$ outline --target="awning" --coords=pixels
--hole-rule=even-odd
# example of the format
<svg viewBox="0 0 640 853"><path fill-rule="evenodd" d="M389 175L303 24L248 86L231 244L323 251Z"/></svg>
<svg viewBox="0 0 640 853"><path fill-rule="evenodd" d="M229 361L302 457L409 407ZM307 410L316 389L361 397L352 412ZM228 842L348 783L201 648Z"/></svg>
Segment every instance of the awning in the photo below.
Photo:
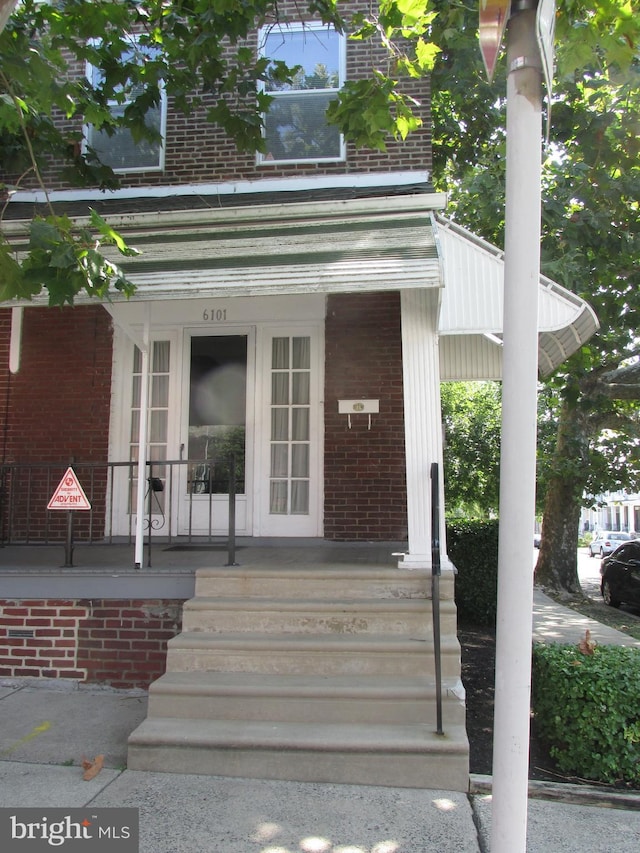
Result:
<svg viewBox="0 0 640 853"><path fill-rule="evenodd" d="M441 215L435 214L436 237L443 264L444 286L439 324L441 363L441 379L446 380L497 379L501 378L503 317L504 258L502 251ZM538 353L539 374L548 375L589 339L599 325L594 311L583 299L544 276L540 276L538 311L539 344Z"/></svg>
<svg viewBox="0 0 640 853"><path fill-rule="evenodd" d="M259 205L179 211L148 212L109 216L109 224L142 253L134 258L123 258L110 248L104 254L120 265L137 288L135 300L155 300L316 293L387 291L408 288L442 287L441 267L433 232L432 211L445 205L445 196L433 193L415 193L398 196ZM77 305L91 300L79 295ZM123 296L114 293L113 302L122 301ZM46 300L42 297L30 304L43 304Z"/></svg>
<svg viewBox="0 0 640 853"><path fill-rule="evenodd" d="M443 293L439 321L441 379L500 379L504 265L503 252L436 212L445 206L445 195L429 192L411 192L406 194L213 207L113 213L107 219L141 255L125 260L112 251L109 256L123 267L137 287L135 302L214 298L368 292L438 287ZM551 372L587 340L599 326L593 311L582 299L545 277L539 279L539 369L542 376ZM27 233L26 221L8 222L14 243ZM23 305L47 304L44 296ZM94 302L88 297L79 296L77 304ZM126 301L120 294L113 294L113 303Z"/></svg>

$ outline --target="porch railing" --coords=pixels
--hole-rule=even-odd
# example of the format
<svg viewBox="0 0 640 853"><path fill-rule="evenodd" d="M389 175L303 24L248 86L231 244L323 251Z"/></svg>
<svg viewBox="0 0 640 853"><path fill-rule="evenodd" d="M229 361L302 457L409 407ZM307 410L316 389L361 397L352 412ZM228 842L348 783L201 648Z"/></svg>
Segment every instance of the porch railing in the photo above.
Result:
<svg viewBox="0 0 640 853"><path fill-rule="evenodd" d="M91 505L91 510L74 512L74 541L89 544L133 543L135 536L135 515L138 466L136 461L118 462L51 461L0 464L0 543L5 545L54 544L66 541L67 512L47 509L48 503L67 468L71 465ZM232 494L234 499L229 502L229 516L233 524L233 538L235 544L235 493L245 491L241 477L236 478L236 462L226 458L221 460L201 459L148 461L145 482L145 537L166 542L209 542L230 535L230 527L214 518L216 498ZM198 506L199 520L194 527L194 508Z"/></svg>

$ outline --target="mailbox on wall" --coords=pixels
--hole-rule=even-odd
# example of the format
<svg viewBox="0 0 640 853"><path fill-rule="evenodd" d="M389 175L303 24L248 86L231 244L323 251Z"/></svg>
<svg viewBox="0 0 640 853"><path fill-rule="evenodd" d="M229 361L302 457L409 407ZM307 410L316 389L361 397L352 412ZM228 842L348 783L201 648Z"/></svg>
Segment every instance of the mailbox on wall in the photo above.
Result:
<svg viewBox="0 0 640 853"><path fill-rule="evenodd" d="M352 415L357 415L364 414L368 415L368 429L371 429L372 420L370 415L379 413L379 400L365 399L358 399L354 400L338 400L338 410L339 414L346 414L348 417L348 428L352 429Z"/></svg>

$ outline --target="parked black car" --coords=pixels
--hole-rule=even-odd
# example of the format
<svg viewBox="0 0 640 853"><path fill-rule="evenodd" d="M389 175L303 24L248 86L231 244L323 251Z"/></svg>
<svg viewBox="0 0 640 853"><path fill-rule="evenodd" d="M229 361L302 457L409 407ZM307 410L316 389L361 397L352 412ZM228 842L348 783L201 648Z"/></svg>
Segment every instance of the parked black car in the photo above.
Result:
<svg viewBox="0 0 640 853"><path fill-rule="evenodd" d="M600 570L601 578L601 593L606 604L618 608L622 602L640 607L640 540L632 540L621 545L610 555L602 560Z"/></svg>

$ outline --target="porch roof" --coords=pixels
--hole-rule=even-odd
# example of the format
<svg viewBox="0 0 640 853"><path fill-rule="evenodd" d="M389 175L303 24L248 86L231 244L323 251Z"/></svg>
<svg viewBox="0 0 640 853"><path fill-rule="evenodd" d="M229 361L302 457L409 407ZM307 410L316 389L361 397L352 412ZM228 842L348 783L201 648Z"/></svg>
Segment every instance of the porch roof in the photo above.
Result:
<svg viewBox="0 0 640 853"><path fill-rule="evenodd" d="M125 261L111 249L111 258L122 266L137 287L136 302L198 298L382 291L421 288L443 289L439 321L441 378L446 379L500 379L504 268L503 252L437 212L443 209L447 198L426 188L422 192L388 193L355 198L335 197L293 202L278 200L233 206L111 213L109 222L143 253ZM547 375L575 351L599 328L594 312L585 301L542 275L539 290L539 372ZM6 223L15 236L26 231L25 221ZM45 297L40 297L27 304L46 304ZM124 301L124 297L114 293L112 302ZM93 301L80 295L78 303Z"/></svg>
<svg viewBox="0 0 640 853"><path fill-rule="evenodd" d="M501 377L502 355L504 267L504 252L441 215L435 214L436 237L443 263L444 286L439 323L441 347L441 378L458 380L471 379L497 379ZM582 298L541 274L538 295L538 368L541 375L548 375L589 339L599 326L595 312Z"/></svg>
<svg viewBox="0 0 640 853"><path fill-rule="evenodd" d="M394 210L376 208L369 202L328 202L270 207L229 209L209 223L184 228L174 225L172 229L131 235L131 240L145 253L123 266L137 285L139 298L178 298L193 297L374 291L400 288L441 287L441 274L429 210L422 197L421 210L394 198Z"/></svg>
<svg viewBox="0 0 640 853"><path fill-rule="evenodd" d="M369 291L442 287L441 268L432 226L432 210L444 207L445 196L429 192L366 198L319 200L289 203L264 203L248 206L135 213L109 216L109 221L141 255L124 259L110 248L104 254L121 266L137 288L136 301L221 297ZM91 300L81 295L76 301L79 305ZM123 301L121 294L111 295L114 302Z"/></svg>

